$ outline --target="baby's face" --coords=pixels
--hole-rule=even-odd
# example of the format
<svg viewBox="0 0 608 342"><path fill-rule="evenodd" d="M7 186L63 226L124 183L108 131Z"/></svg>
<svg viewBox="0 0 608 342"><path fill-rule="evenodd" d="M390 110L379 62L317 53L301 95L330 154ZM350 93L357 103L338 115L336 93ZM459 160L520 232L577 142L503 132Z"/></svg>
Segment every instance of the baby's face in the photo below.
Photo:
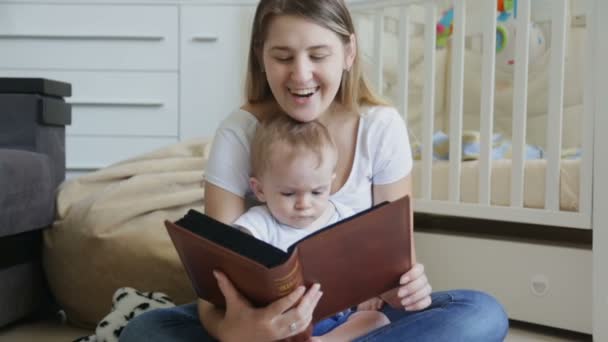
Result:
<svg viewBox="0 0 608 342"><path fill-rule="evenodd" d="M335 154L327 148L323 155L321 162L315 153L308 151L300 151L297 156L290 158L281 158L281 152L278 148L272 157L271 165L259 181L263 198L258 198L266 203L273 216L281 223L297 228L306 228L322 215L329 204L329 198L336 160Z"/></svg>

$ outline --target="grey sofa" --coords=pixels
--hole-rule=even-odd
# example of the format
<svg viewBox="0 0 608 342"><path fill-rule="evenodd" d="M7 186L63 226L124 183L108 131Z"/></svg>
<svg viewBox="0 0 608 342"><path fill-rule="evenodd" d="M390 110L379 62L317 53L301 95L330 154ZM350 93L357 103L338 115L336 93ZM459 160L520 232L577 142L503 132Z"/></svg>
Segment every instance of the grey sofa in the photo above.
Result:
<svg viewBox="0 0 608 342"><path fill-rule="evenodd" d="M40 260L42 245L42 230L51 226L55 212L55 197L57 186L65 179L65 126L71 122L71 106L65 103L64 97L71 95L71 84L42 79L0 78L0 327L41 310L52 305L52 299L47 288Z"/></svg>

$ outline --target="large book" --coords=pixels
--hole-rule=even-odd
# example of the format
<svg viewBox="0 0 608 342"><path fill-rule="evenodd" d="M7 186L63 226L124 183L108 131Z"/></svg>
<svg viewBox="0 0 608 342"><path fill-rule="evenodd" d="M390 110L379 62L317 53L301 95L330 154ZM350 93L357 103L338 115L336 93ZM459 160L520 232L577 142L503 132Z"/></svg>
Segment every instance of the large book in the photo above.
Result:
<svg viewBox="0 0 608 342"><path fill-rule="evenodd" d="M264 306L288 294L301 285L309 286L320 282L323 295L313 314L313 323L376 296L385 295L398 286L400 276L410 269L414 261L414 252L410 200L407 196L392 202L385 202L322 229L294 243L286 252L241 231L194 210L190 210L184 217L175 222L164 221L168 231L197 295L219 307L225 307L225 302L212 271L217 270L224 272L238 290L255 306Z"/></svg>

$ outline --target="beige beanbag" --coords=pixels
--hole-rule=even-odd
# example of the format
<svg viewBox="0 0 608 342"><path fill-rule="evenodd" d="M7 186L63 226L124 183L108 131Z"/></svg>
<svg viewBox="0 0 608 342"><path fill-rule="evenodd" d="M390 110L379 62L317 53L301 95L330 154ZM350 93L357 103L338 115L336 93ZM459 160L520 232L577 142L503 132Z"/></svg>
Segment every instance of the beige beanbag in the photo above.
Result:
<svg viewBox="0 0 608 342"><path fill-rule="evenodd" d="M112 295L118 288L128 286L144 291L160 291L166 293L178 304L193 301L196 297L181 263L163 224L164 219L176 220L191 208L203 210L203 172L210 145L209 141L196 140L176 144L108 167L65 182L61 185L57 199L57 219L51 229L45 231L43 261L52 291L71 322L79 326L92 327L111 309Z"/></svg>

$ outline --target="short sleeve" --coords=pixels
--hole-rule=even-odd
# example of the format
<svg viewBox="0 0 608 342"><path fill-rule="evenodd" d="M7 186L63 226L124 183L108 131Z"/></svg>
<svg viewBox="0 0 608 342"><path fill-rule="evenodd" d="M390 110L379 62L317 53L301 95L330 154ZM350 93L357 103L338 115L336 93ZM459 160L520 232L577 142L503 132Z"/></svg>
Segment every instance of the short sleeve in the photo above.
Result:
<svg viewBox="0 0 608 342"><path fill-rule="evenodd" d="M205 181L244 198L249 188L250 160L250 142L253 136L257 122L255 118L249 113L242 111L238 111L229 116L220 126L216 132L212 145L208 161L205 168Z"/></svg>
<svg viewBox="0 0 608 342"><path fill-rule="evenodd" d="M246 229L253 237L265 242L270 242L272 238L270 233L272 230L272 218L269 212L262 206L257 206L251 208L237 219L233 224L233 226Z"/></svg>
<svg viewBox="0 0 608 342"><path fill-rule="evenodd" d="M395 109L386 107L379 107L382 113L378 114L380 117L372 134L373 143L377 148L374 154L372 173L372 183L377 184L388 184L397 181L411 173L413 163L407 128L405 122Z"/></svg>

